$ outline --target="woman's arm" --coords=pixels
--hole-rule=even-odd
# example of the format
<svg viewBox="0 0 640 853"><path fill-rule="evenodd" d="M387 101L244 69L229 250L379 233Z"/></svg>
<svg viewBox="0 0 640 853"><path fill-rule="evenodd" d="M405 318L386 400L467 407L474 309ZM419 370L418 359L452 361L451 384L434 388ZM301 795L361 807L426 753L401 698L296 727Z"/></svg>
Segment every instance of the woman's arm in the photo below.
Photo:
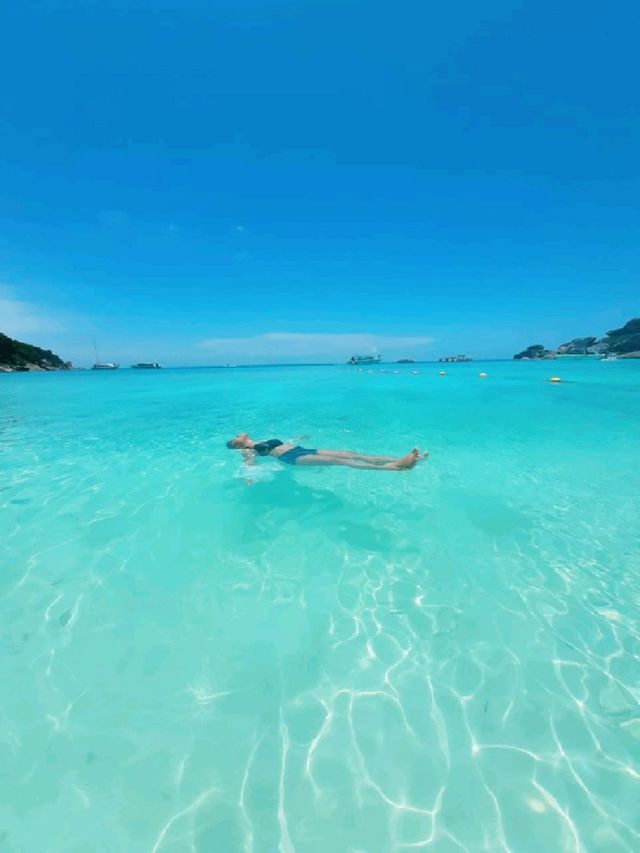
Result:
<svg viewBox="0 0 640 853"><path fill-rule="evenodd" d="M244 464L247 466L255 466L255 452L249 449L242 449L241 452L243 459ZM248 477L245 478L247 485L251 486L254 485L254 481Z"/></svg>

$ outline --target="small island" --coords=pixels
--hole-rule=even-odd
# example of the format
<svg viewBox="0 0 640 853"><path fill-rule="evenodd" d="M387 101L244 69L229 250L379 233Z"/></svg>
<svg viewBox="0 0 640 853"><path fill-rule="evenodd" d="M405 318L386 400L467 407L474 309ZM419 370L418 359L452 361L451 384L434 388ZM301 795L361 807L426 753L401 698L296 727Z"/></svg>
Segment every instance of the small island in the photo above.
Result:
<svg viewBox="0 0 640 853"><path fill-rule="evenodd" d="M60 357L52 352L11 338L4 334L0 333L0 372L34 372L68 370L72 368L72 363L63 361Z"/></svg>
<svg viewBox="0 0 640 853"><path fill-rule="evenodd" d="M513 358L516 360L528 360L551 359L556 358L556 352L547 349L540 344L530 346L521 352L514 355Z"/></svg>
<svg viewBox="0 0 640 853"><path fill-rule="evenodd" d="M615 358L640 358L640 318L632 318L622 328L611 330L599 339L593 336L576 338L559 346L554 350L549 350L540 344L532 345L512 357L516 360L529 360L550 359L567 356L599 356L608 360Z"/></svg>

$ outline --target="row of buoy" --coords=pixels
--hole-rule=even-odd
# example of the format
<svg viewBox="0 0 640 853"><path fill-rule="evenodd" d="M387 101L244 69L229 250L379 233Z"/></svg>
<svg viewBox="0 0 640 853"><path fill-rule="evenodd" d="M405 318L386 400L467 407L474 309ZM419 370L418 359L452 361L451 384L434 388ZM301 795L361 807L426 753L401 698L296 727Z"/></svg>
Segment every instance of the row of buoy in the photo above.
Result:
<svg viewBox="0 0 640 853"><path fill-rule="evenodd" d="M562 381L560 377L554 376L549 379L549 382L554 383L559 383ZM487 378L488 374L485 372L479 372L479 378ZM438 372L440 376L446 376L446 372L442 370Z"/></svg>
<svg viewBox="0 0 640 853"><path fill-rule="evenodd" d="M487 378L488 374L485 372L480 372L479 374L479 378ZM446 376L446 372L442 370L438 372L440 376Z"/></svg>
<svg viewBox="0 0 640 853"><path fill-rule="evenodd" d="M550 377L548 381L551 383L559 383L562 381L560 377L554 376L555 377ZM477 375L483 379L488 377L488 374L485 372L481 372ZM438 374L442 377L446 376L446 372L444 370L440 370ZM419 375L419 371L415 370L411 370L413 375ZM394 370L393 373L398 375L399 371L398 370ZM357 372L363 372L360 367ZM371 373L374 372L370 370L367 372ZM387 371L381 371L384 373Z"/></svg>

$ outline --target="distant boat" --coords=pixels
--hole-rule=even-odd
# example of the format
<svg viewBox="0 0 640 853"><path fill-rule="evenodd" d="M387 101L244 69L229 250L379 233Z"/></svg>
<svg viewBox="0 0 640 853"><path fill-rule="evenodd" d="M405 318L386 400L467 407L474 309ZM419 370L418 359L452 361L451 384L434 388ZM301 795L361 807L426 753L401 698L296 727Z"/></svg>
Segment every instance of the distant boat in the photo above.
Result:
<svg viewBox="0 0 640 853"><path fill-rule="evenodd" d="M406 358L402 358L397 361L398 364L404 364L415 363L415 359Z"/></svg>
<svg viewBox="0 0 640 853"><path fill-rule="evenodd" d="M113 370L118 369L119 365L118 363L101 362L98 352L97 345L94 338L94 346L96 361L92 367L93 370Z"/></svg>
<svg viewBox="0 0 640 853"><path fill-rule="evenodd" d="M353 365L357 365L364 364L366 365L378 363L381 361L381 355L379 354L374 356L372 355L354 355L349 359L347 363Z"/></svg>
<svg viewBox="0 0 640 853"><path fill-rule="evenodd" d="M601 356L600 359L602 361L611 361L618 360L618 356L617 355L612 353L608 353Z"/></svg>
<svg viewBox="0 0 640 853"><path fill-rule="evenodd" d="M472 358L464 354L460 354L455 356L441 357L437 360L441 363L456 363L471 362Z"/></svg>
<svg viewBox="0 0 640 853"><path fill-rule="evenodd" d="M139 363L131 365L132 369L161 369L161 365L156 362L152 363Z"/></svg>

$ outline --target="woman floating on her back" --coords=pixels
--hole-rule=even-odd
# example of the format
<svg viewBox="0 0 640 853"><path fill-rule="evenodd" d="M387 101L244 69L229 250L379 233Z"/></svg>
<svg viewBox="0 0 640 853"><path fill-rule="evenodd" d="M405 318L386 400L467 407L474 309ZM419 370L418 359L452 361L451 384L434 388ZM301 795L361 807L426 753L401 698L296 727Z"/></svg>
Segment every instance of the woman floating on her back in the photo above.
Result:
<svg viewBox="0 0 640 853"><path fill-rule="evenodd" d="M255 441L246 433L241 433L226 443L229 448L241 450L247 462L251 464L255 456L270 456L284 463L295 465L340 466L360 469L385 471L398 471L411 469L420 461L427 457L428 453L421 453L415 448L402 457L376 456L344 450L310 449L273 439L262 441Z"/></svg>

